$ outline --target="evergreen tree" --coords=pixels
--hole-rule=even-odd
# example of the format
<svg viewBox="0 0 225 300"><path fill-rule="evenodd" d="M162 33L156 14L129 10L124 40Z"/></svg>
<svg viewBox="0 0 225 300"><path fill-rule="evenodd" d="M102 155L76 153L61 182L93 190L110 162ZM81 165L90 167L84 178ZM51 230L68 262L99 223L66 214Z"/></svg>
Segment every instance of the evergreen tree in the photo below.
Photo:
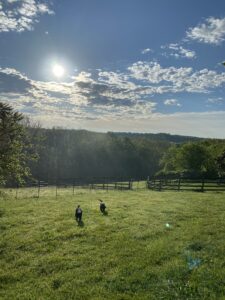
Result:
<svg viewBox="0 0 225 300"><path fill-rule="evenodd" d="M13 109L10 105L0 102L0 184L3 185L7 183L16 183L20 184L24 182L24 179L30 175L29 169L27 166L27 162L31 159L35 159L37 156L33 150L29 140L29 136L28 136L24 126L22 125L23 115L13 110Z"/></svg>

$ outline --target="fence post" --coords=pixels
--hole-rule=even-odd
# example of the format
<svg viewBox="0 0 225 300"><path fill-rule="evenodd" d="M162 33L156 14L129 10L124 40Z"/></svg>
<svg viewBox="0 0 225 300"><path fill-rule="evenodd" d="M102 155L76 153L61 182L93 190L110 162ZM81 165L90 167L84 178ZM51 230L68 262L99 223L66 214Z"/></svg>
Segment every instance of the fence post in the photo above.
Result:
<svg viewBox="0 0 225 300"><path fill-rule="evenodd" d="M16 199L18 199L18 194L19 184L17 182L16 193Z"/></svg>
<svg viewBox="0 0 225 300"><path fill-rule="evenodd" d="M178 183L178 191L180 191L181 179L182 178L179 178Z"/></svg>
<svg viewBox="0 0 225 300"><path fill-rule="evenodd" d="M132 179L130 179L129 182L129 190L133 189L132 188Z"/></svg>
<svg viewBox="0 0 225 300"><path fill-rule="evenodd" d="M38 199L40 196L40 179L38 182Z"/></svg>
<svg viewBox="0 0 225 300"><path fill-rule="evenodd" d="M159 183L159 191L163 190L162 189L162 180L160 178Z"/></svg>
<svg viewBox="0 0 225 300"><path fill-rule="evenodd" d="M201 192L204 192L204 186L205 182L204 178L202 179Z"/></svg>

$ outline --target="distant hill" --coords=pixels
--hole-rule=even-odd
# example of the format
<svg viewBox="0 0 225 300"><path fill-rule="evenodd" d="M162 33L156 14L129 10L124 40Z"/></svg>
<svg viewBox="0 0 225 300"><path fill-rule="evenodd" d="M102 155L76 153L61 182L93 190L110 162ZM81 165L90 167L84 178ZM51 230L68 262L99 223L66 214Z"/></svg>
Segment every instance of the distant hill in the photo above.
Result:
<svg viewBox="0 0 225 300"><path fill-rule="evenodd" d="M141 133L123 132L114 132L115 135L121 137L135 138L139 138L157 141L163 141L177 143L182 143L190 141L197 141L204 140L204 138L202 138L190 136L175 135L164 133L155 133L157 134L151 133Z"/></svg>
<svg viewBox="0 0 225 300"><path fill-rule="evenodd" d="M90 138L101 139L99 140L104 139L107 134L114 136L121 137L126 137L132 139L145 139L155 141L159 141L173 143L183 143L191 141L211 140L209 139L211 138L204 138L192 136L175 135L167 133L144 133L122 132L99 132L91 131L83 129L68 129L57 127L54 128L50 129L40 128L40 131L45 132L50 132L53 130L63 133L72 133L76 135L80 135L84 136L88 139Z"/></svg>

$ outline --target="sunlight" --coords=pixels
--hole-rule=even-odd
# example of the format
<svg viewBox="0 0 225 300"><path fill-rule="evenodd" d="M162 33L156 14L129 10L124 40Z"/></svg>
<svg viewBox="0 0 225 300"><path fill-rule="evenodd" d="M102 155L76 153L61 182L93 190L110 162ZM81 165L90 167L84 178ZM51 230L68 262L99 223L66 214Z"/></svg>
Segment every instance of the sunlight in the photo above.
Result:
<svg viewBox="0 0 225 300"><path fill-rule="evenodd" d="M52 69L52 71L55 77L56 76L58 78L62 77L64 75L65 71L65 69L63 68L64 67L58 64L55 64Z"/></svg>

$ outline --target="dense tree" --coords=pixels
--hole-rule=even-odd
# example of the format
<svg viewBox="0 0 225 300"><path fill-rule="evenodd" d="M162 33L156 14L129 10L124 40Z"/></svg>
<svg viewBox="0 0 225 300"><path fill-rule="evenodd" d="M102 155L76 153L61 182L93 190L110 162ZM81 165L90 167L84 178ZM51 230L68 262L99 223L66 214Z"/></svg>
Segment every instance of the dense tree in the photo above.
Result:
<svg viewBox="0 0 225 300"><path fill-rule="evenodd" d="M23 115L16 112L8 105L1 103L0 110L1 115L0 132L0 182L21 182L30 174L29 168L34 178L54 183L57 181L66 182L79 178L108 177L126 177L140 179L144 179L153 176L159 171L162 166L162 174L172 173L176 175L181 173L191 176L200 176L213 177L224 173L224 156L225 144L223 140L198 140L187 137L164 135L162 134L155 136L151 134L99 133L91 132L84 130L67 130L58 128L48 129L41 128L38 124L30 124L30 121L24 119ZM33 163L29 158L34 158L37 150L40 158L37 163ZM163 141L159 141L159 137L163 137ZM182 143L189 139L189 143ZM159 164L161 159L161 166Z"/></svg>
<svg viewBox="0 0 225 300"><path fill-rule="evenodd" d="M192 142L181 144L183 145L177 145L170 148L168 150L164 155L161 161L163 168L158 174L169 174L173 173L179 175L180 174L193 177L200 177L204 176L209 178L216 177L221 175L219 168L219 163L221 168L223 167L223 157L220 153L222 148L224 145L224 141L214 140L208 140L206 141Z"/></svg>
<svg viewBox="0 0 225 300"><path fill-rule="evenodd" d="M13 183L11 182L22 183L30 174L29 169L27 165L28 160L37 158L34 152L30 143L29 137L26 132L25 128L22 124L23 119L23 115L17 112L15 112L11 106L4 103L0 102L0 184Z"/></svg>
<svg viewBox="0 0 225 300"><path fill-rule="evenodd" d="M159 161L162 155L171 143L150 140L140 137L135 137L131 138L118 136L117 134L109 133L98 133L81 130L49 129L40 129L41 132L44 137L43 146L40 152L40 158L37 164L32 167L32 174L37 178L51 182L55 182L57 179L62 181L80 177L84 178L93 177L118 177L141 178L147 178L147 176L153 176L154 173L159 170Z"/></svg>
<svg viewBox="0 0 225 300"><path fill-rule="evenodd" d="M217 163L220 174L223 175L225 174L225 149L216 159L216 163Z"/></svg>

